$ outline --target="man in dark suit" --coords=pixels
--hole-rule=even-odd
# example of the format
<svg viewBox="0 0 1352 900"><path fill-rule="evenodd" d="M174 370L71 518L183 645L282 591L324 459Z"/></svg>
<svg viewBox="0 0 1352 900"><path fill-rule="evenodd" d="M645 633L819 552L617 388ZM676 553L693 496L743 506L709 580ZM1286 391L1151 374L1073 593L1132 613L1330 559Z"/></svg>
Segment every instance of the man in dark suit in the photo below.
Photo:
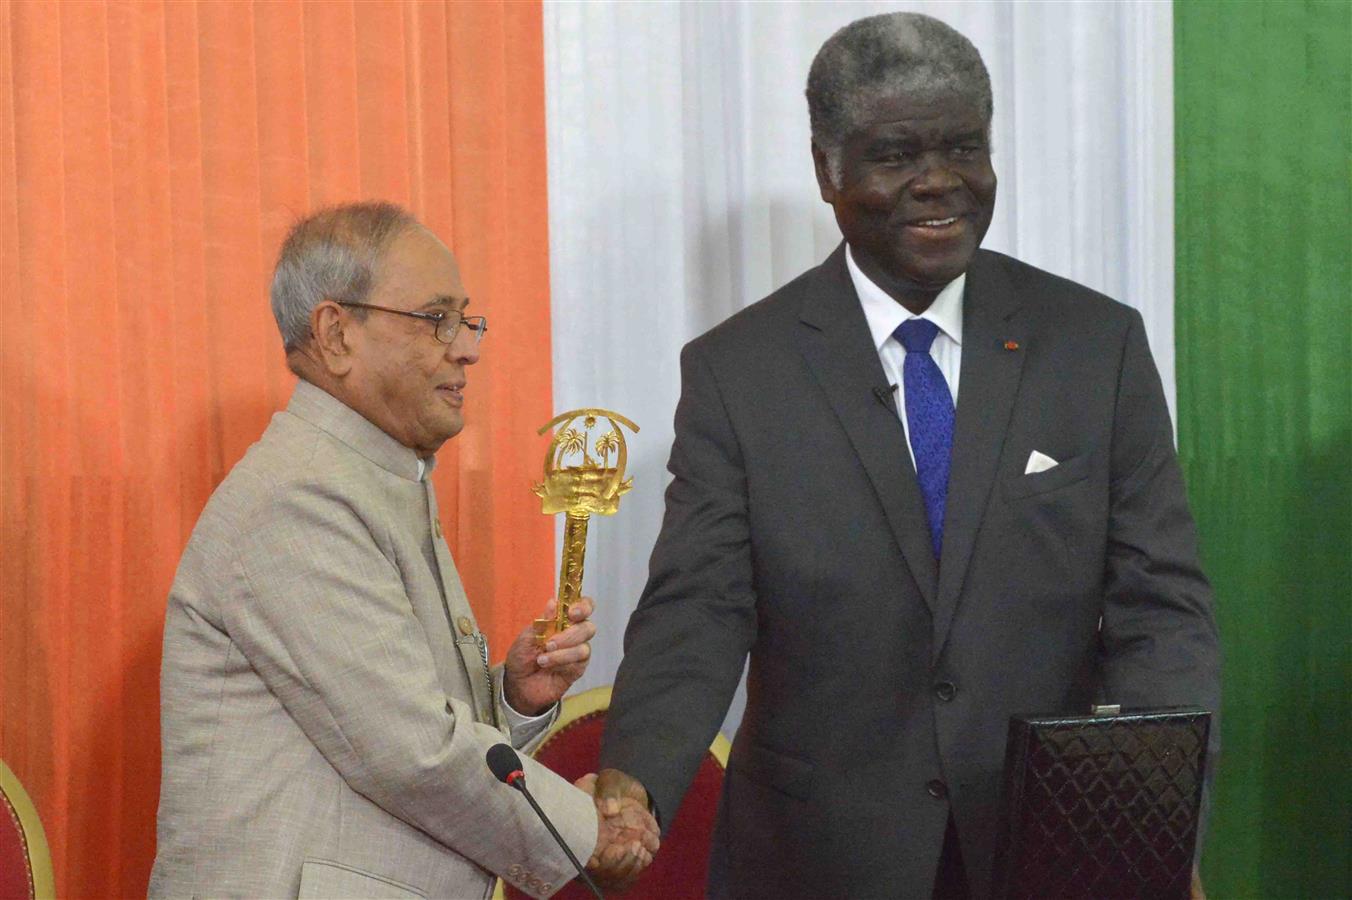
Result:
<svg viewBox="0 0 1352 900"><path fill-rule="evenodd" d="M1094 700L1141 706L1188 704L1219 708L1218 652L1210 589L1201 571L1162 389L1138 313L1097 293L978 246L991 220L997 185L988 150L992 104L988 73L971 42L937 20L911 13L858 20L832 37L814 59L807 88L819 188L846 240L826 261L685 347L665 518L642 599L630 622L603 749L599 804L646 796L668 823L728 705L749 652L748 702L729 762L711 866L709 892L716 897L979 897L989 893L1007 718L1014 713L1086 712Z"/></svg>

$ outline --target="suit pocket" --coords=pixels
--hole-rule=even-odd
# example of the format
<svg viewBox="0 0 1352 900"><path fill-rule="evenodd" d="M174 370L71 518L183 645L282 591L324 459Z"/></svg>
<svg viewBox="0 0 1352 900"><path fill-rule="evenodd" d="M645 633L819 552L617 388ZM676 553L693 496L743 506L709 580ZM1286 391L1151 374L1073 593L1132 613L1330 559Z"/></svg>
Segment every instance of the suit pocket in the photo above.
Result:
<svg viewBox="0 0 1352 900"><path fill-rule="evenodd" d="M1083 480L1088 476L1090 456L1086 453L1060 463L1056 466L1045 471L1006 478L1003 487L1005 499L1011 501L1050 492Z"/></svg>
<svg viewBox="0 0 1352 900"><path fill-rule="evenodd" d="M373 900L411 900L415 898L426 898L425 894L413 887L386 877L332 861L319 859L306 859L302 865L298 899L303 900L343 900L347 898L369 898Z"/></svg>
<svg viewBox="0 0 1352 900"><path fill-rule="evenodd" d="M734 746L729 763L729 768L734 768L746 778L773 788L787 795L805 800L811 799L814 770L813 764L772 750L748 740Z"/></svg>

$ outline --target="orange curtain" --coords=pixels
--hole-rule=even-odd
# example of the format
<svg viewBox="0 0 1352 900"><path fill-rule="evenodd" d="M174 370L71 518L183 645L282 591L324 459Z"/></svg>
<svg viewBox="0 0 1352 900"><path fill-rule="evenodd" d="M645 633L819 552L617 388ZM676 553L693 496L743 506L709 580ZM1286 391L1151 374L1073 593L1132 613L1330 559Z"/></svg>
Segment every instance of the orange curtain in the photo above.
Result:
<svg viewBox="0 0 1352 900"><path fill-rule="evenodd" d="M159 774L158 673L165 598L182 548L209 493L288 398L292 387L265 297L273 256L289 223L311 208L351 199L383 198L406 204L454 249L475 304L493 323L482 361L470 374L466 431L443 450L435 477L447 534L496 655L551 594L553 531L528 489L545 447L533 430L551 416L542 29L538 3L17 2L0 4L0 512L0 752L34 796L49 834L61 896L143 895L153 852Z"/></svg>

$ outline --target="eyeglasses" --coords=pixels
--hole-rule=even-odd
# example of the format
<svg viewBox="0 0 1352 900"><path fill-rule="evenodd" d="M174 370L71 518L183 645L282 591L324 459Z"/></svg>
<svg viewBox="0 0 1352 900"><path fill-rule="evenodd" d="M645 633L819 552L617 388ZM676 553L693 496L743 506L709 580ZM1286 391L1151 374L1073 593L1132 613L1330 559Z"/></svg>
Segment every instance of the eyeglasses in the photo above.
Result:
<svg viewBox="0 0 1352 900"><path fill-rule="evenodd" d="M424 320L435 323L435 338L443 344L452 344L462 324L469 328L475 334L475 345L479 344L484 338L487 329L486 316L464 316L459 310L439 313L430 313L402 310L358 302L334 301L340 306L381 311Z"/></svg>

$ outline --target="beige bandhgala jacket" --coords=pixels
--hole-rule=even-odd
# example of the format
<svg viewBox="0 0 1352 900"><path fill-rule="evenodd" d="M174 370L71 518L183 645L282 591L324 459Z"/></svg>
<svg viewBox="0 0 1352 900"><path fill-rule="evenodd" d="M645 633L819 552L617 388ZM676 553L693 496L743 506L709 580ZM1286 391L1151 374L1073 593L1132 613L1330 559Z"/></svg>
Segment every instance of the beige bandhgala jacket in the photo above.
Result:
<svg viewBox="0 0 1352 900"><path fill-rule="evenodd" d="M483 762L487 748L510 737L499 701L501 669L488 670L478 629L438 523L435 498L414 454L330 395L302 380L291 401L214 493L191 536L170 594L165 629L162 680L163 774L150 896L353 897L486 898L496 873L536 897L552 894L572 877L571 866L520 795L495 780ZM579 859L593 851L598 822L590 797L523 755L529 785Z"/></svg>

